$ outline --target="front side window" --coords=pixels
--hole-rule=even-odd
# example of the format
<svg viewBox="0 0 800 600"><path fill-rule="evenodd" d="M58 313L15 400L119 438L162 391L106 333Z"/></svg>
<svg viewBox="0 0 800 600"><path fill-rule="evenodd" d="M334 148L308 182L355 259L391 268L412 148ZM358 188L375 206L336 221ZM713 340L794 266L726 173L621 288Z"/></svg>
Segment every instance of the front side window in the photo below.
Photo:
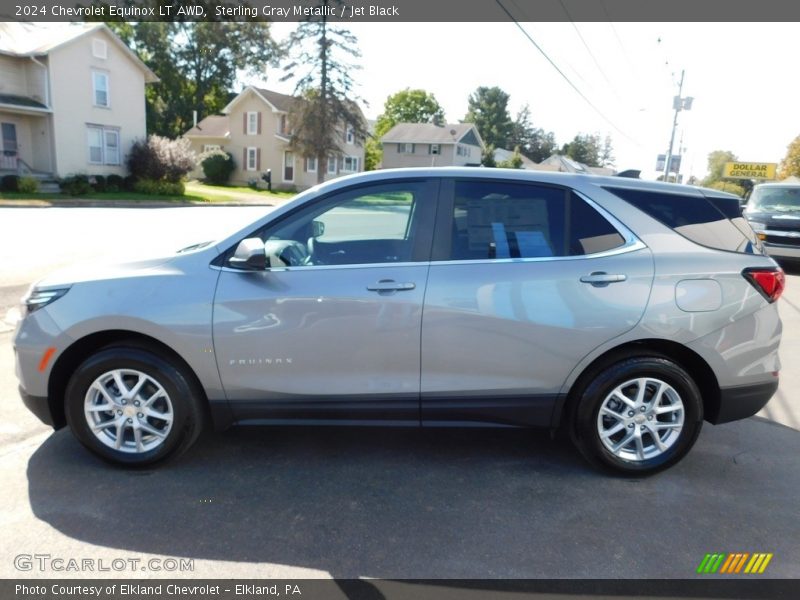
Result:
<svg viewBox="0 0 800 600"><path fill-rule="evenodd" d="M105 154L105 163L109 165L117 165L121 164L120 160L119 139L119 132L115 130L104 130L104 140L105 144L104 148Z"/></svg>
<svg viewBox="0 0 800 600"><path fill-rule="evenodd" d="M109 81L109 77L107 73L97 71L93 71L92 74L93 85L94 105L97 106L106 108L110 106Z"/></svg>
<svg viewBox="0 0 800 600"><path fill-rule="evenodd" d="M283 180L287 182L292 182L294 179L294 154L290 151L285 151L284 154Z"/></svg>
<svg viewBox="0 0 800 600"><path fill-rule="evenodd" d="M93 164L103 164L103 132L102 128L89 127L87 131L88 137L89 162Z"/></svg>
<svg viewBox="0 0 800 600"><path fill-rule="evenodd" d="M286 263L290 266L341 265L408 262L414 260L415 230L418 226L418 204L429 195L430 186L423 182L401 182L364 187L338 193L257 234L268 246L276 244L289 248L291 259Z"/></svg>
<svg viewBox="0 0 800 600"><path fill-rule="evenodd" d="M120 141L120 134L119 130L112 128L106 128L99 126L88 126L87 131L88 153L88 162L92 164L117 166L121 164Z"/></svg>
<svg viewBox="0 0 800 600"><path fill-rule="evenodd" d="M247 135L257 135L259 132L259 116L258 112L247 112Z"/></svg>
<svg viewBox="0 0 800 600"><path fill-rule="evenodd" d="M449 260L468 260L553 257L595 254L624 245L624 238L598 211L572 192L561 188L531 184L496 181L465 181L456 181Z"/></svg>
<svg viewBox="0 0 800 600"><path fill-rule="evenodd" d="M344 158L342 172L357 172L359 169L359 158L354 156L345 156Z"/></svg>
<svg viewBox="0 0 800 600"><path fill-rule="evenodd" d="M246 167L248 171L255 171L258 167L257 163L258 159L258 155L257 148L253 147L249 147L247 150L247 160Z"/></svg>

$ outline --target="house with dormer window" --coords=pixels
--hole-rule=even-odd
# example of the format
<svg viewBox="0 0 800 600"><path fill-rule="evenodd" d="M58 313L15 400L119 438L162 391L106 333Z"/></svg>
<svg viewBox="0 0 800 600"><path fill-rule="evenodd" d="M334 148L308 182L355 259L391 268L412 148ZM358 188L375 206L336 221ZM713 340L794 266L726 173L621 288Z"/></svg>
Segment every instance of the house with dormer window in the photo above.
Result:
<svg viewBox="0 0 800 600"><path fill-rule="evenodd" d="M272 186L279 189L304 189L315 185L318 180L318 170L323 168L325 180L346 174L364 171L364 141L357 139L352 126L343 123L338 131L341 136L340 153L327 157L326 164L319 165L316 157L304 157L289 149L292 135L291 114L292 104L299 100L293 96L249 85L225 107L222 115L211 115L200 121L183 135L191 141L192 149L199 154L212 149L221 149L233 155L236 168L231 177L232 183L243 185L253 181L262 182L263 175L269 171L271 175Z"/></svg>
<svg viewBox="0 0 800 600"><path fill-rule="evenodd" d="M159 79L104 23L28 23L0 22L0 131L2 135L0 153L0 174L30 175L44 180L80 173L93 175L126 174L125 157L135 140L146 137L145 86Z"/></svg>

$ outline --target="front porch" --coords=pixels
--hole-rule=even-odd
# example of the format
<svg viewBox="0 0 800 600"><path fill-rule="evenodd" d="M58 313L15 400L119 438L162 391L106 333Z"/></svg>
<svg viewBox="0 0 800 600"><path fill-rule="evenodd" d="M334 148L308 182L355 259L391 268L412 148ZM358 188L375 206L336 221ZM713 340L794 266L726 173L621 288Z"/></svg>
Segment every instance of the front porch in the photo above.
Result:
<svg viewBox="0 0 800 600"><path fill-rule="evenodd" d="M52 179L55 168L53 154L51 112L48 108L30 99L0 94L0 175L12 174L20 176L30 176L39 179Z"/></svg>

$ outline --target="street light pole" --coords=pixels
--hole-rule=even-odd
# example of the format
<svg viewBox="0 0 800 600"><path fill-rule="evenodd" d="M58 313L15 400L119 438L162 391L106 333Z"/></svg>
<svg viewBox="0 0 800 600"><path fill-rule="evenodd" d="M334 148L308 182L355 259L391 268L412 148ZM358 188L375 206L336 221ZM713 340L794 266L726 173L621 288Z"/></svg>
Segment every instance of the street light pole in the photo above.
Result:
<svg viewBox="0 0 800 600"><path fill-rule="evenodd" d="M674 144L674 139L676 131L678 119L678 115L682 108L683 103L683 99L681 96L685 73L685 70L682 70L679 86L679 92L677 97L674 101L674 105L675 111L669 146L666 158L664 170L664 181L668 183Z"/></svg>

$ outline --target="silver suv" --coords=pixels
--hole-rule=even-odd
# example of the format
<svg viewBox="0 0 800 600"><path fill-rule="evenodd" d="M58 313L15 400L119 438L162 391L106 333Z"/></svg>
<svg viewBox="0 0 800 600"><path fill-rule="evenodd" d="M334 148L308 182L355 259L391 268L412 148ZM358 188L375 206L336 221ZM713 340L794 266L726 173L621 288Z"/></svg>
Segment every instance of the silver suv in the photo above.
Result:
<svg viewBox="0 0 800 600"><path fill-rule="evenodd" d="M14 341L20 389L25 403L41 420L58 428L68 424L82 444L106 459L131 466L153 463L189 448L208 418L220 429L235 424L340 424L424 426L480 425L564 428L591 463L629 474L649 474L678 462L694 444L704 419L714 424L748 417L762 408L778 387L780 322L775 302L784 287L784 276L740 214L736 197L714 191L627 179L506 170L437 168L382 171L342 178L315 187L241 231L217 241L201 243L164 258L63 279L56 274L32 286Z"/></svg>

